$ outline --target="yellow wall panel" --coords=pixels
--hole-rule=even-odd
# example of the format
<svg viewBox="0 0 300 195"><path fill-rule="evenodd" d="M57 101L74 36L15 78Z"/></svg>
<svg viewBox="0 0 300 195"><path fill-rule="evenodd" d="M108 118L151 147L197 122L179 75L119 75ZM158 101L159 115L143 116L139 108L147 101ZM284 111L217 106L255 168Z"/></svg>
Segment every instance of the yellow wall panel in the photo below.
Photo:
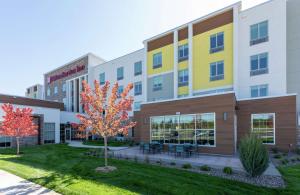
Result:
<svg viewBox="0 0 300 195"><path fill-rule="evenodd" d="M179 87L178 90L178 95L184 95L189 93L188 86L182 86L184 87Z"/></svg>
<svg viewBox="0 0 300 195"><path fill-rule="evenodd" d="M233 85L233 24L231 23L206 32L193 37L193 90L207 90L211 88L218 88L224 86ZM220 32L224 32L224 50L216 53L210 54L210 36ZM210 81L210 63L218 61L224 61L224 79L216 81Z"/></svg>
<svg viewBox="0 0 300 195"><path fill-rule="evenodd" d="M148 75L150 75L162 73L170 71L172 71L174 66L174 46L173 44L169 44L169 45L151 51L147 53L147 69ZM152 68L153 66L153 54L160 53L158 52L162 52L162 67L154 69Z"/></svg>

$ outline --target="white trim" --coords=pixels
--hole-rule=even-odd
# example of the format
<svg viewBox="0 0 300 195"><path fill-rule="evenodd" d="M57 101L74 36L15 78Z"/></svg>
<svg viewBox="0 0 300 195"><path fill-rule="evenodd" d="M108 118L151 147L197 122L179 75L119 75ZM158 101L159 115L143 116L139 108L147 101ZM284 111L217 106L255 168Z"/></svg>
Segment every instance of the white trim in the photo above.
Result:
<svg viewBox="0 0 300 195"><path fill-rule="evenodd" d="M174 38L173 42L174 48L173 46L174 50L174 61L173 78L173 92L174 92L173 96L174 98L178 96L178 31L176 30L172 33L174 34L173 38Z"/></svg>
<svg viewBox="0 0 300 195"><path fill-rule="evenodd" d="M273 98L286 97L293 96L297 96L297 94L295 93L291 93L289 94L280 95L268 96L263 97L251 98L245 98L237 99L237 101L242 101L255 100L266 99Z"/></svg>
<svg viewBox="0 0 300 195"><path fill-rule="evenodd" d="M162 73L158 73L150 75L149 74L147 78L150 78L162 75L172 73L175 71L173 70L169 71L163 72Z"/></svg>
<svg viewBox="0 0 300 195"><path fill-rule="evenodd" d="M189 49L188 68L189 72L188 77L189 75L189 81L188 85L189 89L187 90L189 90L189 94L188 94L191 98L193 95L193 26L194 25L190 24L188 26L188 45Z"/></svg>
<svg viewBox="0 0 300 195"><path fill-rule="evenodd" d="M194 137L195 145L200 146L198 147L215 148L217 144L216 139L216 130L217 132L216 123L216 113L214 112L210 112L208 113L202 113L186 114L172 115L168 115L152 116L150 118L150 129L149 127L150 135L150 143L152 142L151 135L152 127L151 129L151 124L152 118L157 117L163 118L168 117L178 116L178 125L180 125L180 116L195 116L196 119L197 114L198 115L213 114L214 116L214 145L199 145L195 143L197 143L196 136L196 132L197 130L196 125L196 121L198 120L195 120L195 124L194 133L195 131ZM194 130L192 129L185 129L188 130ZM208 131L212 129L207 129ZM166 143L169 144L173 144L171 143ZM197 129L200 130L202 129Z"/></svg>
<svg viewBox="0 0 300 195"><path fill-rule="evenodd" d="M266 145L276 145L276 129L275 131L276 127L276 122L275 124L276 120L276 114L274 113L254 113L256 114L251 114L251 134L253 131L253 116L256 115L273 115L273 124L274 122L273 129L274 133L272 134L274 134L274 138L272 139L274 139L274 143L263 143Z"/></svg>
<svg viewBox="0 0 300 195"><path fill-rule="evenodd" d="M225 86L212 88L201 90L197 90L193 91L193 94L196 93L206 92L216 90L228 89L233 88L233 85L227 85Z"/></svg>

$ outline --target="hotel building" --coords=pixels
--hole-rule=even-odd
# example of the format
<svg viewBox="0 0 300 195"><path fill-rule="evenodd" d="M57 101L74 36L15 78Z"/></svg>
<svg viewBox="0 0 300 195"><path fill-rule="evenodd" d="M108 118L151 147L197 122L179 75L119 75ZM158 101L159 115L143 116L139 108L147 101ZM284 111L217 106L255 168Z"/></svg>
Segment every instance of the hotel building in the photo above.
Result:
<svg viewBox="0 0 300 195"><path fill-rule="evenodd" d="M300 7L300 2L296 0L272 0L245 10L241 9L241 2L239 2L168 31L145 40L143 48L139 50L107 62L96 56L92 63L87 60L74 60L72 68L64 66L45 75L45 99L64 103L66 111L61 111L60 123L65 124L75 120L74 113L83 112L80 102L81 80L86 79L92 86L93 80L97 80L102 84L107 80L113 83L117 81L120 85L119 92L129 83L134 83L134 89L131 94L134 98L134 112L130 113L132 120L137 121L137 125L129 135L137 142L145 142L156 141L167 144L172 143L182 144L187 143L197 144L201 152L206 153L232 155L237 151L239 140L251 132L257 133L269 147L277 147L282 150L287 150L296 146L299 139L300 84L300 55L298 55L300 48L300 16L298 11ZM69 134L64 130L60 130L61 134Z"/></svg>
<svg viewBox="0 0 300 195"><path fill-rule="evenodd" d="M30 87L26 89L25 97L30 98L43 100L44 98L44 90L43 85L37 84L35 85Z"/></svg>

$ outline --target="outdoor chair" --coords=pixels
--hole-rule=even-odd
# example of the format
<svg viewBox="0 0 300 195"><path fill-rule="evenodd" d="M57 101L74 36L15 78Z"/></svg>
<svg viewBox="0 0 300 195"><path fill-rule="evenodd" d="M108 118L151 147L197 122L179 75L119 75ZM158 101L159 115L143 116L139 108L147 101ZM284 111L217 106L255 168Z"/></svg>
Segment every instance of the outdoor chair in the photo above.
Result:
<svg viewBox="0 0 300 195"><path fill-rule="evenodd" d="M177 147L173 144L168 144L168 154L175 154L176 148Z"/></svg>
<svg viewBox="0 0 300 195"><path fill-rule="evenodd" d="M184 153L184 149L183 145L176 145L175 158L176 156L180 156L184 155L185 151Z"/></svg>

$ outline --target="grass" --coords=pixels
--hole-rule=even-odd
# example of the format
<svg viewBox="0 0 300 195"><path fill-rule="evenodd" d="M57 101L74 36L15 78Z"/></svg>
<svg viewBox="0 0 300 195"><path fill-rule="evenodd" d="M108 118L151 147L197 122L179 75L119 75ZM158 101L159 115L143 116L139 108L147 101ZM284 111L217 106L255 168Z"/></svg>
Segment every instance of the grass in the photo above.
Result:
<svg viewBox="0 0 300 195"><path fill-rule="evenodd" d="M125 146L130 146L132 143L132 141L123 141L109 140L108 142L108 146L118 147ZM84 141L83 144L85 145L100 146L104 146L104 141L102 140L86 140L88 141Z"/></svg>
<svg viewBox="0 0 300 195"><path fill-rule="evenodd" d="M14 149L8 149L0 150L0 169L2 169L54 190L63 194L299 194L300 190L300 166L288 167L284 167L280 168L288 184L287 190L279 190L264 188L201 174L193 173L187 171L146 164L137 163L130 161L109 159L109 164L118 167L117 171L105 174L95 173L94 169L98 166L103 166L103 159L82 155L88 149L71 148L65 145L46 145L24 148L22 157L16 157Z"/></svg>

